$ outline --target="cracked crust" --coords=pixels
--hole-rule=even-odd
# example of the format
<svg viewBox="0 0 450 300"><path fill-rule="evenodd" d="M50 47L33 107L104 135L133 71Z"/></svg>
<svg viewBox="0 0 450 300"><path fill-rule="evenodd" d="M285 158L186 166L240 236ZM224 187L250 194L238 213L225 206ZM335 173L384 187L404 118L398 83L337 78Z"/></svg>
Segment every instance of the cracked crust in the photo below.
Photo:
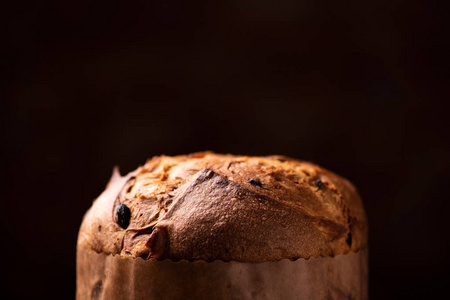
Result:
<svg viewBox="0 0 450 300"><path fill-rule="evenodd" d="M249 262L277 261L283 259L293 259L326 256L355 252L366 247L368 234L367 221L362 202L355 188L349 181L316 165L282 156L254 157L216 154L209 151L174 157L162 156L153 158L133 172L121 177L116 169L106 189L95 201L83 219L78 238L78 248L124 256L179 260L215 260ZM126 205L131 212L129 224L117 215L119 205ZM117 224L127 224L125 229Z"/></svg>

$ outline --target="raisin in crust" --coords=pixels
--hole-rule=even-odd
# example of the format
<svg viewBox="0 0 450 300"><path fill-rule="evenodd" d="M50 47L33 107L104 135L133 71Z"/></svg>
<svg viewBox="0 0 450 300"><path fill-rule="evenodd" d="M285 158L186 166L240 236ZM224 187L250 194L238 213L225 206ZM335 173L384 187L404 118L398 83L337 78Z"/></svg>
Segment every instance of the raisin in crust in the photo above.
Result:
<svg viewBox="0 0 450 300"><path fill-rule="evenodd" d="M179 260L184 259L189 260L257 262L328 256L353 252L367 247L368 232L367 221L362 202L354 186L347 180L314 164L282 156L255 157L218 154L210 152L203 152L173 157L161 156L152 158L143 166L123 177L115 171L106 189L95 201L83 219L78 238L78 247L120 256Z"/></svg>

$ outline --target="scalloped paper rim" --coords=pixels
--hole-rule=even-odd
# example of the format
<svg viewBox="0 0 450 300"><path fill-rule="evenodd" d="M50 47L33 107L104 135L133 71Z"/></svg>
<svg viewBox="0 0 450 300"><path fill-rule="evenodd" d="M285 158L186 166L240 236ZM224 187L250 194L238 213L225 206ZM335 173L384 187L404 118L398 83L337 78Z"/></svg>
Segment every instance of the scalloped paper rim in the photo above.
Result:
<svg viewBox="0 0 450 300"><path fill-rule="evenodd" d="M368 253L367 249L329 257L314 257L292 261L287 259L274 262L251 263L215 261L211 262L201 261L190 262L185 260L177 261L167 260L159 261L155 259L146 260L104 254L86 249L77 249L77 284L76 299L181 299L345 299L368 299Z"/></svg>

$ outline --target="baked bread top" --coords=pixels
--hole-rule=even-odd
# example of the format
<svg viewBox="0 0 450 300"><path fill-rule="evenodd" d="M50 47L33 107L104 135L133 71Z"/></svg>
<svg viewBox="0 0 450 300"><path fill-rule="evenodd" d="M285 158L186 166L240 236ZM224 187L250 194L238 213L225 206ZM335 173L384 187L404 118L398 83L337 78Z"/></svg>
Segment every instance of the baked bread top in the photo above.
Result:
<svg viewBox="0 0 450 300"><path fill-rule="evenodd" d="M134 257L180 260L188 260L257 262L304 258L342 254L367 247L368 235L367 221L362 202L354 186L347 180L314 164L282 156L255 157L218 154L209 151L172 157L166 156L154 157L133 172L121 177L116 169L105 191L96 199L84 218L79 232L78 249L89 249L109 254Z"/></svg>

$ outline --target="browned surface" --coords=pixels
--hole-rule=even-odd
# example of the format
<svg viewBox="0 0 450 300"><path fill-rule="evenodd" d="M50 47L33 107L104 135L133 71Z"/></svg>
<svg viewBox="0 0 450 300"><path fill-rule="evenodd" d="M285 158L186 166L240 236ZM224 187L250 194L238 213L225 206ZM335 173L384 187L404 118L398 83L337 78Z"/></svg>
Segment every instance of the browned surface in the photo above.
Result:
<svg viewBox="0 0 450 300"><path fill-rule="evenodd" d="M223 155L206 152L186 156L166 157L155 157L133 172L123 177L115 174L104 193L96 200L84 219L79 233L78 248L126 256L147 258L151 257L162 258L212 261L216 260L250 262L275 261L286 258L291 259L336 255L360 250L367 246L367 222L362 203L355 188L346 180L316 165L280 156L258 157ZM131 211L130 225L125 230L117 225L116 207L120 203L127 205Z"/></svg>

